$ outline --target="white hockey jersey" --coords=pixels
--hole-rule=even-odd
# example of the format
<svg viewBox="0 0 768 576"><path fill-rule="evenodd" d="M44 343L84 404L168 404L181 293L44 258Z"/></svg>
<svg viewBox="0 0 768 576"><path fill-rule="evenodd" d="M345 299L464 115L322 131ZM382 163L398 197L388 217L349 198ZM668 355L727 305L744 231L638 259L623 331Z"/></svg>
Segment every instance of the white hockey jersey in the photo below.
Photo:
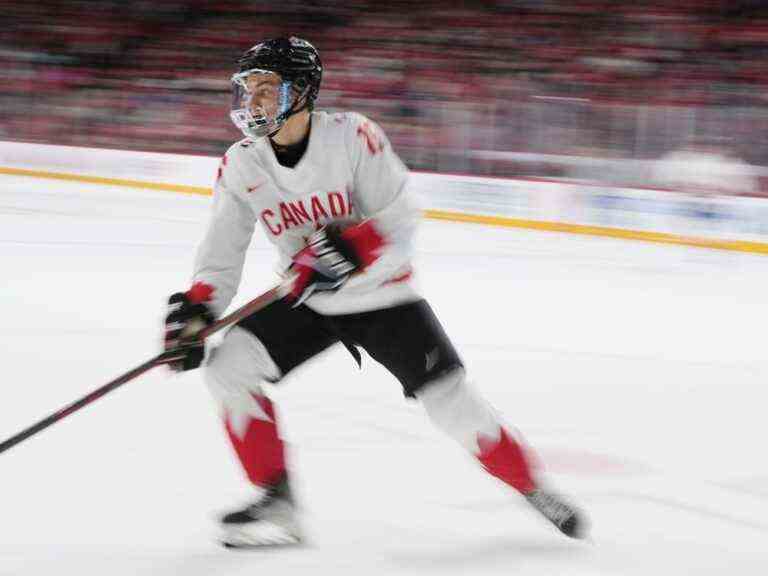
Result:
<svg viewBox="0 0 768 576"><path fill-rule="evenodd" d="M380 128L360 114L312 112L309 143L303 157L293 169L279 165L268 139L253 140L245 139L231 146L222 160L214 189L213 211L207 232L197 252L193 281L206 283L214 288L212 307L218 317L224 312L238 289L247 250L257 221L278 250L283 268L287 269L293 255L304 247L307 239L320 225L336 221L352 224L373 218L377 230L385 239L386 245L379 258L364 271L356 274L335 293L315 293L305 304L321 314L345 314L382 308L418 299L411 277L411 240L421 214L406 193L408 170L393 150Z"/></svg>

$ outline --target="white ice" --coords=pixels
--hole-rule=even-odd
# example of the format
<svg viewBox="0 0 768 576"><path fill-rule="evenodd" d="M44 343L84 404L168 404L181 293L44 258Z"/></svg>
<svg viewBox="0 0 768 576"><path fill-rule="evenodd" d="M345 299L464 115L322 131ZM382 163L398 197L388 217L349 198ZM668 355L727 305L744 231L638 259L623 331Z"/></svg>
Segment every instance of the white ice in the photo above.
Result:
<svg viewBox="0 0 768 576"><path fill-rule="evenodd" d="M430 426L419 406L404 400L394 379L367 357L360 373L343 349L331 351L272 391L282 416L309 539L307 547L235 554L218 547L214 539L216 514L248 500L249 490L226 441L214 405L197 372L172 378L162 368L143 376L0 456L0 575L335 575L495 574L546 575L762 575L768 572L768 461L766 457L768 381L765 334L768 257L547 233L426 221L419 236L417 262L422 287L461 352L478 387L535 448L553 486L587 509L594 525L591 542L570 542L537 517L517 495L483 473L469 456ZM165 297L188 285L192 254L207 221L208 198L4 176L0 181L0 441L157 353ZM274 282L274 255L259 232L251 249L238 303L258 294Z"/></svg>

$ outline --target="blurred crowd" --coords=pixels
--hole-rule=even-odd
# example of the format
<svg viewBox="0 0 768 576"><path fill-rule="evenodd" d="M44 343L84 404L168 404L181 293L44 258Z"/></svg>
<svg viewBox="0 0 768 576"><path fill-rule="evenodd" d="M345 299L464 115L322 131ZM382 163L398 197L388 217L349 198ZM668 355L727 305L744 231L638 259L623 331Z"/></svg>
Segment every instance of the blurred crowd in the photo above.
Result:
<svg viewBox="0 0 768 576"><path fill-rule="evenodd" d="M490 175L567 177L584 171L577 158L654 159L696 142L706 142L753 165L768 165L768 57L768 12L762 0L617 0L375 1L267 0L262 1L146 0L0 0L0 139L215 155L241 136L229 121L229 79L238 55L263 38L293 34L309 39L319 50L326 66L318 107L333 110L356 109L382 124L399 152L413 169ZM632 180L633 172L614 162L601 169L598 178Z"/></svg>

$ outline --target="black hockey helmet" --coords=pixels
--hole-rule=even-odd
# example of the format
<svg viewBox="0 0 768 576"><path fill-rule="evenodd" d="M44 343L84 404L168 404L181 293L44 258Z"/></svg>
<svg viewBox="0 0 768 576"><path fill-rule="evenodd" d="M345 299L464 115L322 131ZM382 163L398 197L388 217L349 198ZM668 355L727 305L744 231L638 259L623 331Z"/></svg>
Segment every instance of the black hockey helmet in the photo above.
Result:
<svg viewBox="0 0 768 576"><path fill-rule="evenodd" d="M311 105L317 97L321 82L323 68L318 51L308 41L295 37L287 38L283 37L264 41L248 50L237 62L241 73L256 69L269 71L277 73L285 80L293 82L296 89L302 92L309 87L308 104Z"/></svg>
<svg viewBox="0 0 768 576"><path fill-rule="evenodd" d="M322 75L322 64L317 51L308 41L295 37L284 37L265 41L252 47L237 61L240 71L232 76L233 90L233 102L230 115L234 123L247 137L258 138L277 132L290 116L306 108L312 110L319 91ZM254 106L248 91L248 78L255 74L262 75L277 74L280 79L279 93L276 110L266 110Z"/></svg>

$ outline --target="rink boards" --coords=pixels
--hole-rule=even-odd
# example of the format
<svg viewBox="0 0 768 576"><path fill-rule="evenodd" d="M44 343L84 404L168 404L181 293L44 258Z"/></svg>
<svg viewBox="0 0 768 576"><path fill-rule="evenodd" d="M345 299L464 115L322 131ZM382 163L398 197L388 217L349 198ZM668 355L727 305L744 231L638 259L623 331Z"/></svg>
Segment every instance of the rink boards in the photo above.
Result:
<svg viewBox="0 0 768 576"><path fill-rule="evenodd" d="M475 176L413 172L410 183L411 189L420 199L428 218L610 237L768 254L768 199L728 196L695 197L671 191L641 188L619 188L593 184L552 180L491 178ZM205 195L209 195L220 159L214 157L168 154L9 142L0 142L0 174L18 175Z"/></svg>

